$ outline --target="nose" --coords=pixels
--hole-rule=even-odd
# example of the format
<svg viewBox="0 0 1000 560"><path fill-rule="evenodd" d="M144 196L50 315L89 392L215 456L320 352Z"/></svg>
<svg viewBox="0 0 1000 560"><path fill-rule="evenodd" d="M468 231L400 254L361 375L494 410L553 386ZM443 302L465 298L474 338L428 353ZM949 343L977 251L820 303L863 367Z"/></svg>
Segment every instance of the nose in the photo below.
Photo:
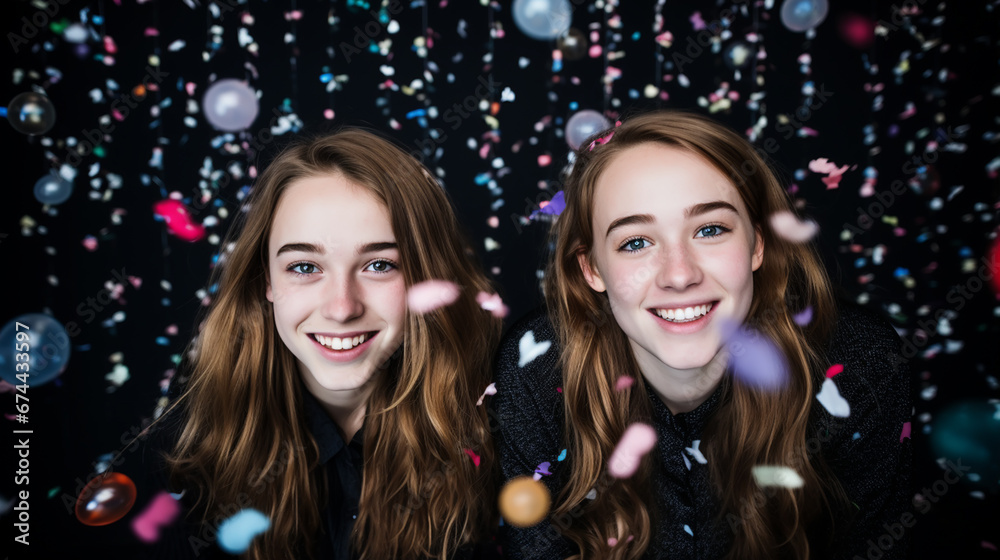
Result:
<svg viewBox="0 0 1000 560"><path fill-rule="evenodd" d="M325 318L340 323L346 323L361 316L364 312L363 296L360 285L350 273L342 273L338 275L331 274L327 279L327 283L324 287L320 304L321 315Z"/></svg>
<svg viewBox="0 0 1000 560"><path fill-rule="evenodd" d="M693 250L689 245L681 242L668 245L661 254L657 263L659 267L656 277L657 285L661 288L681 291L702 281L703 274Z"/></svg>

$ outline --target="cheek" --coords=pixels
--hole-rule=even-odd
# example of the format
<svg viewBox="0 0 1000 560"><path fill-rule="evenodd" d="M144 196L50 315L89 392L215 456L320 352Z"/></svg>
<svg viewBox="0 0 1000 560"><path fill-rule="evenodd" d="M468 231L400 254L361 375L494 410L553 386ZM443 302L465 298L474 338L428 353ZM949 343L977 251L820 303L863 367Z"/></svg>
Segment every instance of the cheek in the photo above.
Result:
<svg viewBox="0 0 1000 560"><path fill-rule="evenodd" d="M630 302L642 298L654 276L654 271L647 265L638 260L629 262L612 262L609 267L609 276L607 284L609 296L611 299L623 302Z"/></svg>

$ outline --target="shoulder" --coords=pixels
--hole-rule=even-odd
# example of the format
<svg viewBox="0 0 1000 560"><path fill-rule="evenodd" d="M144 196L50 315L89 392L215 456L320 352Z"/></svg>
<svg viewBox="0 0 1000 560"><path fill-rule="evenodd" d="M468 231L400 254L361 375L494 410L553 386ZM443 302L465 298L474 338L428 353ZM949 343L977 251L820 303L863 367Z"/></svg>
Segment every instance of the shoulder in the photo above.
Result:
<svg viewBox="0 0 1000 560"><path fill-rule="evenodd" d="M871 435L884 432L885 443L893 440L898 443L912 412L911 377L908 361L902 352L902 340L888 320L876 312L847 301L839 306L839 317L827 355L829 366L842 366L842 370L830 379L824 379L818 398L823 405L824 424L838 427L842 432L837 439L842 452L861 444ZM849 409L843 409L840 414L832 415L826 405L844 400Z"/></svg>
<svg viewBox="0 0 1000 560"><path fill-rule="evenodd" d="M858 354L865 355L872 355L877 352L892 351L898 353L900 348L900 339L896 330L884 316L850 301L843 301L838 303L838 317L830 347L831 354L850 355Z"/></svg>
<svg viewBox="0 0 1000 560"><path fill-rule="evenodd" d="M544 308L538 308L530 312L515 323L504 336L497 354L495 383L498 392L504 387L540 388L558 384L561 377L558 365L560 354L556 332Z"/></svg>
<svg viewBox="0 0 1000 560"><path fill-rule="evenodd" d="M874 398L881 401L887 400L903 402L909 399L909 374L908 361L902 353L902 342L898 333L886 318L874 311L851 302L841 302L839 306L839 316L829 348L827 357L831 365L842 365L844 370L833 378L846 398L850 394L859 399Z"/></svg>

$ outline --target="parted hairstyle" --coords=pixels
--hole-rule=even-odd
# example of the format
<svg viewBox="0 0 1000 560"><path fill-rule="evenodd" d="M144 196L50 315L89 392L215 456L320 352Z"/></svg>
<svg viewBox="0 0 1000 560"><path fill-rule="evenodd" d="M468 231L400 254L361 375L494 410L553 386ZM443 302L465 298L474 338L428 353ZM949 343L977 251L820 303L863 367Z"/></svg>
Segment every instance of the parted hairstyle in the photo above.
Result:
<svg viewBox="0 0 1000 560"><path fill-rule="evenodd" d="M706 425L701 444L720 508L718 523L738 521L728 559L809 558L809 537L842 507L847 497L819 455L805 452L814 391L826 366L823 356L837 312L829 280L814 246L787 242L773 232L768 217L780 210L794 211L789 197L753 145L733 131L705 117L678 111L658 111L637 116L597 135L607 142L581 145L564 188L566 206L553 227L554 251L544 285L548 310L561 342L565 416L564 434L571 461L566 484L555 504L554 518L583 508L583 514L565 532L580 548L580 558L640 559L655 534L656 516L665 514L647 502L654 459L647 454L633 478L621 480L607 478L605 466L627 426L636 421L650 422L652 412L644 384L635 384L630 391L615 391L616 379L637 374L638 368L627 337L611 315L607 295L589 288L576 257L581 250L592 259L594 199L597 181L617 155L638 145L655 142L696 154L730 180L747 209L753 227L761 233L765 249L762 265L753 274L754 290L746 324L772 339L786 356L792 376L788 385L778 392L763 392L724 376L721 403ZM753 465L791 465L805 480L803 488L763 492L751 475ZM811 305L814 319L804 328L794 324L792 314ZM630 535L634 541L609 548L609 536L623 543ZM584 498L595 487L601 489L593 501Z"/></svg>
<svg viewBox="0 0 1000 560"><path fill-rule="evenodd" d="M490 362L501 331L501 321L478 307L476 293L492 290L464 238L446 192L416 159L374 133L359 129L345 129L333 134L299 139L280 152L256 181L243 212L231 229L213 277L218 283L217 293L189 349L189 382L178 401L184 422L176 445L166 458L172 487L195 491L202 524L246 497L271 520L270 529L256 538L245 556L255 560L313 556L324 529L319 521L328 496L325 472L318 468L319 449L306 424L302 388L295 358L278 337L271 304L266 298L269 238L278 201L289 184L304 178L341 174L386 206L400 256L400 266L407 287L428 279L452 280L462 288L458 301L427 314L406 313L402 347L375 373L364 420L363 473L358 517L351 537L353 550L365 560L451 558L458 547L485 538L494 523L493 455L485 407L476 407L476 399L490 381ZM478 468L462 450L473 449L482 457Z"/></svg>

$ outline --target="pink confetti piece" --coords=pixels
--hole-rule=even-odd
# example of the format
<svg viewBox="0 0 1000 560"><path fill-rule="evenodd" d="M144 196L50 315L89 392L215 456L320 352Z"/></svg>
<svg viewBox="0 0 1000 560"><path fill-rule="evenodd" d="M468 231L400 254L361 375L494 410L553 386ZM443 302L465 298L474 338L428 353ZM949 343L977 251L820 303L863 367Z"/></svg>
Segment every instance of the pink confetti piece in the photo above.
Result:
<svg viewBox="0 0 1000 560"><path fill-rule="evenodd" d="M851 166L846 165L839 167L834 163L825 158L819 158L809 162L808 168L815 173L827 174L828 176L821 179L827 186L828 189L838 188L841 177Z"/></svg>
<svg viewBox="0 0 1000 560"><path fill-rule="evenodd" d="M490 383L485 390L482 396L477 400L477 406L482 406L484 399L487 395L495 395L497 392L497 390L494 383Z"/></svg>
<svg viewBox="0 0 1000 560"><path fill-rule="evenodd" d="M843 364L835 364L830 366L826 372L826 378L832 378L844 370Z"/></svg>
<svg viewBox="0 0 1000 560"><path fill-rule="evenodd" d="M132 276L128 276L127 278L129 282L135 289L139 289L141 287L142 283L142 279L137 277Z"/></svg>
<svg viewBox="0 0 1000 560"><path fill-rule="evenodd" d="M477 295L476 300L482 309L489 311L493 314L494 317L503 318L508 314L509 309L503 302L499 295L500 294L488 294L485 292L479 292Z"/></svg>
<svg viewBox="0 0 1000 560"><path fill-rule="evenodd" d="M15 386L3 380L0 380L0 394L8 392L15 392Z"/></svg>
<svg viewBox="0 0 1000 560"><path fill-rule="evenodd" d="M82 244L87 250L92 252L97 250L98 245L98 241L94 236L88 235L83 239Z"/></svg>
<svg viewBox="0 0 1000 560"><path fill-rule="evenodd" d="M981 546L984 548L996 551L997 547L991 542L987 541L983 540L985 541L981 541Z"/></svg>
<svg viewBox="0 0 1000 560"><path fill-rule="evenodd" d="M638 467L643 456L655 446L657 439L655 431L651 426L641 423L636 423L629 426L616 446L608 462L609 474L617 478L627 478L633 475Z"/></svg>
<svg viewBox="0 0 1000 560"><path fill-rule="evenodd" d="M811 306L807 306L803 311L793 315L793 320L796 324L800 326L804 326L808 325L811 321L813 316L813 310Z"/></svg>
<svg viewBox="0 0 1000 560"><path fill-rule="evenodd" d="M441 280L429 280L413 285L409 290L407 296L408 305L413 312L422 314L450 304L458 299L460 291L459 287L452 282Z"/></svg>
<svg viewBox="0 0 1000 560"><path fill-rule="evenodd" d="M473 450L466 448L462 449L472 460L475 466L478 467L480 466L480 456L476 454Z"/></svg>
<svg viewBox="0 0 1000 560"><path fill-rule="evenodd" d="M901 443L904 439L911 438L911 422L904 422L900 436L900 441Z"/></svg>
<svg viewBox="0 0 1000 560"><path fill-rule="evenodd" d="M117 53L117 47L115 42L111 36L106 35L103 40L104 45L105 49L108 53L113 54Z"/></svg>
<svg viewBox="0 0 1000 560"><path fill-rule="evenodd" d="M635 381L633 377L629 376L621 376L616 382L616 391L620 392L632 386Z"/></svg>
<svg viewBox="0 0 1000 560"><path fill-rule="evenodd" d="M776 234L789 241L797 243L803 243L808 241L814 237L819 230L818 225L811 220L800 220L790 211L783 210L773 214L770 218L770 223Z"/></svg>
<svg viewBox="0 0 1000 560"><path fill-rule="evenodd" d="M205 227L195 221L189 210L180 201L169 199L156 202L153 207L154 213L164 221L169 232L183 240L193 242L203 238L205 234Z"/></svg>
<svg viewBox="0 0 1000 560"><path fill-rule="evenodd" d="M154 497L149 506L139 515L132 520L132 530L138 538L147 543L152 543L158 541L160 537L160 528L170 525L176 518L180 511L180 507L177 501L170 493L163 491Z"/></svg>
<svg viewBox="0 0 1000 560"><path fill-rule="evenodd" d="M537 160L539 167L546 167L550 165L552 161L552 156L547 154L543 154L538 156Z"/></svg>
<svg viewBox="0 0 1000 560"><path fill-rule="evenodd" d="M159 32L156 28L148 27L144 30L144 35L148 37L157 36L159 36Z"/></svg>

